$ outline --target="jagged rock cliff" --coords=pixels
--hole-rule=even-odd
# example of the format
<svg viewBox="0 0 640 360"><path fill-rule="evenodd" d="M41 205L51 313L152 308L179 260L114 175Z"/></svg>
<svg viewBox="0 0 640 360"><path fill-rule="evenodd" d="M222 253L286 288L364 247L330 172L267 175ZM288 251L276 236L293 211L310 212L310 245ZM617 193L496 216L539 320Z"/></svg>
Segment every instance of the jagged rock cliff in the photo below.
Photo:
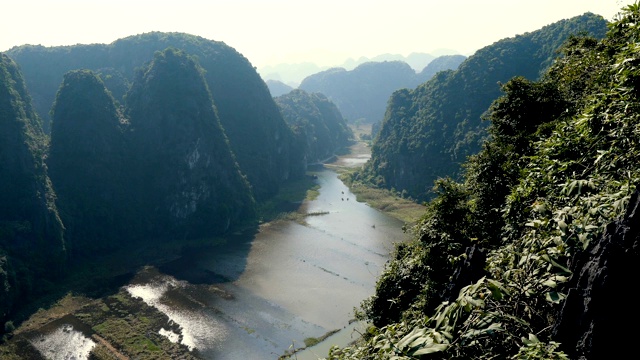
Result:
<svg viewBox="0 0 640 360"><path fill-rule="evenodd" d="M127 97L127 114L131 123L131 136L134 180L134 187L141 196L141 204L147 215L148 223L159 236L171 236L181 238L205 237L224 233L232 226L255 218L255 205L248 183L240 171L223 130L201 69L192 58L177 50L168 49L157 54L149 67L138 75Z"/></svg>
<svg viewBox="0 0 640 360"><path fill-rule="evenodd" d="M634 280L640 275L640 203L640 194L637 190L630 199L626 214L622 219L608 225L602 237L597 242L593 242L587 251L578 253L572 263L571 270L573 275L570 280L568 294L560 312L560 320L556 323L554 331L556 340L563 344L563 350L574 359L590 359L625 358L633 350L637 334L635 327L640 321L640 314L634 310L632 304L637 293Z"/></svg>
<svg viewBox="0 0 640 360"><path fill-rule="evenodd" d="M220 121L239 164L250 183L256 199L266 199L277 192L282 181L291 177L292 173L291 153L293 137L277 108L266 85L248 59L227 44L183 33L150 32L117 40L110 44L100 44L51 47L24 45L5 52L22 67L26 81L35 100L35 108L44 120L45 128L49 126L48 113L64 74L71 70L88 69L101 74L101 78L118 102L122 102L123 88L133 81L135 70L152 60L155 52L171 47L182 50L196 58L199 65L205 70L204 77L215 104Z"/></svg>

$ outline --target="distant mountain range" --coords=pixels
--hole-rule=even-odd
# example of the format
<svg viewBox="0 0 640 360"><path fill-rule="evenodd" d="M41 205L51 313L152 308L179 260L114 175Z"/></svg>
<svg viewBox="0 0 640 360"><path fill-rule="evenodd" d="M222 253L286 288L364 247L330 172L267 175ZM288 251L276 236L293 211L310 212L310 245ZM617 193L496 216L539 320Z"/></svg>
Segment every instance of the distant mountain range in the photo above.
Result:
<svg viewBox="0 0 640 360"><path fill-rule="evenodd" d="M417 72L421 72L431 61L438 57L445 55L456 55L460 53L450 49L440 49L427 53L412 53L407 56L387 53L378 55L371 58L363 56L357 59L351 58L347 59L341 64L336 64L333 66L320 66L312 62L294 63L285 63L261 67L257 69L261 76L265 81L270 80L276 80L295 88L308 76L328 69L334 67L340 67L346 70L352 70L362 64L369 62L402 61L406 63Z"/></svg>
<svg viewBox="0 0 640 360"><path fill-rule="evenodd" d="M371 160L365 165L361 178L379 186L406 192L410 196L421 201L427 200L434 194L430 191L436 179L447 177L457 178L461 169L460 165L469 156L478 152L486 138L487 121L482 121L482 116L494 100L501 95L500 83L504 83L516 75L535 81L553 62L558 55L557 50L565 40L576 34L584 32L599 38L605 37L606 21L599 16L589 13L584 15L552 24L533 32L503 39L481 49L461 63L455 70L440 72L414 89L408 88L394 92L388 100L381 129L372 146ZM348 111L341 111L348 118Z"/></svg>
<svg viewBox="0 0 640 360"><path fill-rule="evenodd" d="M349 121L378 124L382 121L389 98L394 91L405 88L412 89L427 81L440 71L456 69L467 58L462 55L443 55L432 60L420 72L416 72L412 67L405 62L400 60L388 61L370 61L362 64L351 70L343 68L332 68L312 74L302 80L297 88L310 93L320 93L324 95L336 105L343 116ZM277 97L291 92L295 88L278 80L268 79L266 83L272 96Z"/></svg>

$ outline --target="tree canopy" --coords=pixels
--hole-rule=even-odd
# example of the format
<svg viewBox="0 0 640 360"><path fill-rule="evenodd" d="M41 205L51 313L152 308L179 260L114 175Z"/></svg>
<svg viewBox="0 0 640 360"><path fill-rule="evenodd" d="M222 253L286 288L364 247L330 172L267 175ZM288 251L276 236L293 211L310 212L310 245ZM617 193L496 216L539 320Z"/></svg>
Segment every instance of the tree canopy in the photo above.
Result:
<svg viewBox="0 0 640 360"><path fill-rule="evenodd" d="M469 156L478 152L487 136L486 130L487 122L481 121L483 113L500 94L500 83L504 83L516 75L532 81L539 79L541 74L557 56L556 50L569 36L585 32L601 39L606 31L606 22L602 17L588 13L581 16L557 22L533 32L501 40L478 51L462 63L457 70L437 73L432 79L412 90L400 90L393 94L389 100L381 129L372 146L372 157L357 179L372 184L401 192L406 191L412 198L423 201L433 197L431 190L435 180L442 177L459 178L461 165Z"/></svg>
<svg viewBox="0 0 640 360"><path fill-rule="evenodd" d="M613 307L606 310L617 314L590 325L587 341L574 334L561 336L557 325L563 316L565 300L583 276L573 266L578 258L592 256L600 246L598 241L633 215L630 200L637 197L639 146L638 53L636 43L640 5L629 5L609 27L606 37L601 40L583 34L569 38L561 48L561 55L537 81L515 76L501 87L502 94L491 106L486 116L489 121L488 138L481 150L464 164L461 182L443 178L436 182L434 198L427 205L427 211L415 230L415 240L397 247L394 257L378 280L376 294L362 304L360 316L374 323L358 344L344 348L333 348L330 359L396 358L463 359L545 359L620 357L634 345L625 331L626 321ZM608 300L609 307L631 295L633 287L621 278L589 286L618 286L606 288L618 298ZM576 332L579 325L573 323L567 330ZM616 338L622 342L610 346ZM617 276L634 276L617 272ZM575 312L566 317L576 319Z"/></svg>

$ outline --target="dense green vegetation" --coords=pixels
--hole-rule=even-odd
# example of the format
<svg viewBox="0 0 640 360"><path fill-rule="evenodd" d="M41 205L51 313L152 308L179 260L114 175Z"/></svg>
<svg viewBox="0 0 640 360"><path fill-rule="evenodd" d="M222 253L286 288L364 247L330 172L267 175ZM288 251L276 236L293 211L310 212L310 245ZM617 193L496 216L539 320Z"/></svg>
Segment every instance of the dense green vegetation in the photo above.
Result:
<svg viewBox="0 0 640 360"><path fill-rule="evenodd" d="M155 237L186 239L209 237L223 234L239 225L255 222L255 206L248 182L241 172L219 120L202 69L192 57L171 48L156 54L148 69L139 72L126 99L126 114L131 124L130 141L132 148L131 182L126 186L140 205L142 211L136 211L137 222Z"/></svg>
<svg viewBox="0 0 640 360"><path fill-rule="evenodd" d="M606 22L602 17L588 13L583 15L546 26L539 30L499 41L478 51L462 63L457 70L437 73L432 79L411 90L405 89L396 91L390 98L381 128L372 148L372 159L356 180L401 192L406 191L409 196L420 201L433 197L431 189L436 179L449 176L457 179L461 169L460 165L470 155L477 153L486 136L487 122L481 121L481 117L493 100L500 95L499 83L504 83L516 75L535 81L557 55L556 50L570 35L585 32L597 38L603 37L606 30Z"/></svg>
<svg viewBox="0 0 640 360"><path fill-rule="evenodd" d="M175 33L150 32L117 40L110 44L101 44L49 47L26 45L13 48L5 53L20 66L33 101L35 109L42 119L45 132L50 132L49 112L56 97L56 93L65 73L78 69L89 69L99 74L117 102L124 104L124 95L134 79L136 70L152 60L155 52L171 47L179 49L192 56L204 71L204 77L214 102L218 116L242 172L246 175L256 199L262 201L276 193L281 182L291 177L301 176L303 172L301 164L290 161L292 135L281 116L265 84L249 61L234 49L222 42L218 42L187 34Z"/></svg>
<svg viewBox="0 0 640 360"><path fill-rule="evenodd" d="M48 165L56 192L69 245L73 252L88 255L104 249L116 249L133 240L156 239L190 239L220 235L255 218L255 206L248 183L240 172L216 113L202 70L193 59L179 51L168 49L158 54L146 69L141 69L127 96L126 107L119 108L101 80L89 70L70 71L65 76L52 111L53 119Z"/></svg>
<svg viewBox="0 0 640 360"><path fill-rule="evenodd" d="M346 119L353 122L371 123L381 121L383 117L388 98L394 91L404 88L414 88L431 77L436 71L454 69L464 60L464 56L447 56L440 59L435 59L421 72L417 74L407 63L400 61L366 62L349 71L343 68L334 68L311 75L305 78L298 88L311 93L318 92L324 94L335 104Z"/></svg>
<svg viewBox="0 0 640 360"><path fill-rule="evenodd" d="M173 48L157 53L152 62L140 70L128 93L126 107L119 106L98 76L89 70L73 70L64 75L52 112L53 121L50 142L42 130L17 65L3 54L0 100L2 104L1 172L0 257L2 289L1 318L3 324L21 321L35 299L45 303L69 288L100 288L96 278L131 272L141 263L130 260L129 269L116 263L111 264L112 274L94 268L85 274L87 267L95 265L99 257L109 258L115 252L136 254L140 248L153 244L158 250L173 247L176 240L183 242L215 237L244 226L257 224L256 207L248 182L241 172L222 128L201 68L193 58ZM142 256L150 262L155 258Z"/></svg>
<svg viewBox="0 0 640 360"><path fill-rule="evenodd" d="M318 93L309 94L303 90L297 89L275 98L283 117L292 130L299 146L298 154L304 154L303 162L309 164L323 161L333 156L340 149L348 146L353 135L335 104L322 94Z"/></svg>
<svg viewBox="0 0 640 360"><path fill-rule="evenodd" d="M31 99L27 91L21 74L16 64L5 55L0 54L0 165L0 238L0 324L0 334L6 329L5 323L26 298L44 295L54 287L53 281L59 278L63 271L63 261L66 256L63 227L55 202L55 197L44 161L46 138L40 126L40 120L31 106Z"/></svg>
<svg viewBox="0 0 640 360"><path fill-rule="evenodd" d="M374 144L372 161L362 172L345 173L351 185L374 184L406 197L430 201L415 229L415 240L399 245L377 283L375 295L363 302L356 316L373 324L360 341L351 347L331 350L330 359L458 359L521 358L564 359L585 356L574 343L563 343L556 333L576 258L586 256L611 223L623 216L640 177L637 166L640 155L640 56L640 5L629 6L612 25L592 13L559 22L532 33L496 42L465 61L458 70L441 72L414 90L397 90L389 100L383 126ZM183 34L150 33L119 40L111 44L48 48L33 46L18 47L0 56L0 320L0 333L11 333L24 315L16 316L31 300L58 296L73 281L100 288L95 275L123 275L167 249L178 252L187 241L215 244L214 237L248 225L254 226L261 210L271 219L281 203L270 203L282 184L300 178L296 194L306 191L310 180L302 177L307 164L330 156L352 136L336 104L323 95L296 90L274 99L247 60L225 44ZM143 358L185 351L158 336L138 337L141 332L155 332L167 319L161 316L143 324L131 317L113 318L144 305L121 293L92 302L83 315L96 334L122 345L126 353ZM122 254L150 256L128 264ZM346 72L334 69L318 76L344 76ZM141 317L158 315L144 308Z"/></svg>
<svg viewBox="0 0 640 360"><path fill-rule="evenodd" d="M126 185L129 180L125 160L130 153L126 147L125 133L127 124L110 94L97 76L88 70L79 70L67 73L60 87L53 111L52 135L47 164L57 197L57 202L64 225L68 248L70 252L89 251L97 251L120 246L121 242L116 239L129 239L128 230L133 223L135 210L130 207L130 193L126 192ZM132 218L127 226L123 226L127 216Z"/></svg>
<svg viewBox="0 0 640 360"><path fill-rule="evenodd" d="M335 359L541 359L602 358L581 351L592 344L560 343L555 336L555 326L567 294L572 260L594 248L608 225L625 213L627 204L639 181L640 137L639 66L640 4L628 6L610 26L603 40L584 35L570 37L561 48L560 56L537 82L518 76L501 85L502 95L492 103L487 114L489 136L479 152L464 164L461 182L441 178L434 187L436 195L427 205L426 213L416 228L414 241L398 246L392 259L379 279L375 295L363 303L359 315L374 323L361 341L348 348L334 348L328 358ZM621 324L605 330L614 338L625 322L617 309L607 309L614 314L611 324ZM605 343L598 345L614 357L634 345ZM628 290L615 293L631 297L633 284L627 283ZM407 92L394 95L394 101L400 103Z"/></svg>
<svg viewBox="0 0 640 360"><path fill-rule="evenodd" d="M50 112L50 134L46 134L18 65L3 53L0 83L0 164L0 290L0 324L9 324L0 333L10 332L38 306L45 306L69 290L101 297L143 264L169 260L185 247L216 245L219 237L234 231L255 227L260 219L273 219L281 209L272 201L281 201L281 184L301 184L299 202L313 184L303 175L308 161L316 161L347 145L351 134L338 109L322 95L308 96L310 108L299 108L299 120L307 123L304 136L296 138L265 86L247 60L226 45L183 34L152 33L120 40L108 46L99 45L49 48L26 46L12 49L11 53L25 64L42 105L59 73L68 70L60 78ZM154 51L167 42L192 50L195 55L171 46ZM318 142L314 148L298 145L310 139ZM49 55L57 60L54 64L45 61ZM241 158L251 173L243 172ZM71 69L85 65L92 69Z"/></svg>

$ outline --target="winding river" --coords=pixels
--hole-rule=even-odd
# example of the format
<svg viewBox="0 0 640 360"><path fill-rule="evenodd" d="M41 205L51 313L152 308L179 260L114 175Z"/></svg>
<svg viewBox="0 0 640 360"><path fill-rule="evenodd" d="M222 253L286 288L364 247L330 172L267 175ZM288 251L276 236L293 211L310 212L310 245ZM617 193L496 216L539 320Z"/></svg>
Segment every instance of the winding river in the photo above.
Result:
<svg viewBox="0 0 640 360"><path fill-rule="evenodd" d="M276 359L288 350L304 347L306 338L319 338L331 331L340 330L319 344L296 354L297 359L315 359L326 356L330 345L344 346L356 336L359 324L351 322L354 308L374 292L375 283L395 243L407 239L400 222L358 201L333 170L321 167L314 173L320 186L318 198L300 205L296 211L307 214L304 224L291 221L278 221L262 225L255 233L234 235L223 245L210 250L187 253L180 258L159 268L145 268L125 287L130 294L157 308L182 328L181 335L164 329L163 334L173 341L187 345L205 359ZM64 329L57 336L67 343L79 342L84 346L73 358L83 358L92 345L69 329ZM354 166L367 159L348 159Z"/></svg>

